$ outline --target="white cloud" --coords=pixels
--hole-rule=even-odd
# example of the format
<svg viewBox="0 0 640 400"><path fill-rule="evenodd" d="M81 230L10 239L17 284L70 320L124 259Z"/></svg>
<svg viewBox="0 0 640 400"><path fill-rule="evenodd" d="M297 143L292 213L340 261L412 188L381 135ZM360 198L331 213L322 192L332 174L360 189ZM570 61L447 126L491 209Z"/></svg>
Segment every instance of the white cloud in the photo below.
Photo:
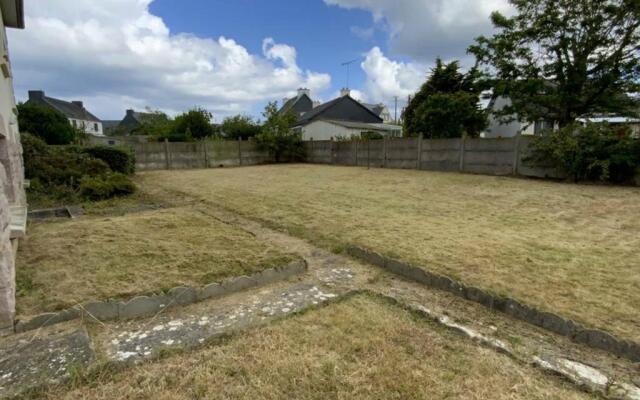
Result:
<svg viewBox="0 0 640 400"><path fill-rule="evenodd" d="M369 99L374 102L380 102L389 103L396 95L402 101L417 91L426 78L429 68L423 65L415 63L398 62L387 58L383 53L380 48L374 47L367 54L361 66L366 76L366 91Z"/></svg>
<svg viewBox="0 0 640 400"><path fill-rule="evenodd" d="M423 62L433 62L438 55L446 60L454 58L465 59L466 48L472 43L474 38L482 34L491 34L492 28L489 18L492 11L497 10L509 14L510 10L507 0L324 0L326 4L338 6L348 9L361 9L371 12L374 20L381 28L388 31L391 50L395 53L410 56Z"/></svg>
<svg viewBox="0 0 640 400"><path fill-rule="evenodd" d="M190 34L172 33L162 19L150 13L149 6L152 0L49 0L26 2L26 31L10 31L11 52L18 96L24 98L28 89L43 89L50 95L84 100L90 109L103 118L116 118L122 116L126 108L149 106L176 113L197 104L219 114L251 110L262 103L294 94L297 87L304 86L316 91L325 90L332 80L327 74L303 70L298 66L296 48L264 38L262 55L251 54L247 49L230 38L201 38Z"/></svg>
<svg viewBox="0 0 640 400"><path fill-rule="evenodd" d="M375 31L373 27L366 28L358 26L351 26L350 29L351 33L362 40L368 41L372 40L375 33Z"/></svg>

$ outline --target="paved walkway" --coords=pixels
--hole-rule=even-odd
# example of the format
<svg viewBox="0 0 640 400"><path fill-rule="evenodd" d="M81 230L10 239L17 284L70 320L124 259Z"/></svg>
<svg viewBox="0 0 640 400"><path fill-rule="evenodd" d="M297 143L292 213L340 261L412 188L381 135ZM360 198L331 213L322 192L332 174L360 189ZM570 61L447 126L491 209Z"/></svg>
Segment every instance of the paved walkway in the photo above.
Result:
<svg viewBox="0 0 640 400"><path fill-rule="evenodd" d="M311 308L325 306L358 292L387 297L461 334L461 340L472 340L481 345L509 355L515 359L561 375L580 386L609 398L640 399L638 366L605 353L578 345L565 338L539 329L441 291L430 290L418 284L402 280L379 269L316 247L306 241L275 231L226 211L208 208L200 210L211 217L246 230L262 240L269 241L287 251L297 253L306 259L309 269L306 274L267 286L180 308L171 309L150 318L121 322L90 324L90 336L80 320L10 337L0 344L0 397L10 397L38 384L65 381L74 367L91 368L97 358L128 364L151 359L167 348L191 349L211 343L221 336L260 326Z"/></svg>

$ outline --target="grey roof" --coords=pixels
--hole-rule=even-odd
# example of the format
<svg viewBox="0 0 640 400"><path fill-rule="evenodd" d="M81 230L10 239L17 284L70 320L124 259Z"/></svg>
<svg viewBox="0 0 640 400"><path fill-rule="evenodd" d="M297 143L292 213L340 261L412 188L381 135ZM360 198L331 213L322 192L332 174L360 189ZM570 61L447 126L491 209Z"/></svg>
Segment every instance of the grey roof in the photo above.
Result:
<svg viewBox="0 0 640 400"><path fill-rule="evenodd" d="M383 104L372 104L362 103L365 107L369 108L372 112L379 116L381 116L382 112L384 111L385 107Z"/></svg>
<svg viewBox="0 0 640 400"><path fill-rule="evenodd" d="M47 105L62 113L68 118L88 121L101 122L101 120L81 106L77 104L70 102L45 96L44 96L37 102L42 104ZM34 102L30 98L29 102Z"/></svg>
<svg viewBox="0 0 640 400"><path fill-rule="evenodd" d="M303 114L309 111L313 108L313 102L311 98L306 94L302 94L302 95L294 97L288 100L282 107L279 111L279 113L286 113L291 111L299 115Z"/></svg>
<svg viewBox="0 0 640 400"><path fill-rule="evenodd" d="M121 121L119 120L102 120L103 128L104 132L105 131L115 128L119 125Z"/></svg>
<svg viewBox="0 0 640 400"><path fill-rule="evenodd" d="M2 14L2 18L5 26L15 28L22 29L25 27L24 20L24 13L23 0L0 0L0 10Z"/></svg>
<svg viewBox="0 0 640 400"><path fill-rule="evenodd" d="M348 128L357 129L365 129L387 131L401 131L402 127L398 125L387 124L381 123L366 123L349 121L333 120L322 120L330 123Z"/></svg>
<svg viewBox="0 0 640 400"><path fill-rule="evenodd" d="M300 118L296 125L303 125L317 119L322 119L324 114L331 113L331 117L325 119L361 122L365 122L369 123L374 122L381 123L383 122L379 115L377 115L370 109L366 107L356 100L347 95L332 100L312 109ZM365 111L370 117L367 121L361 120L363 115L355 115L354 110L358 108ZM348 107L351 105L356 105L356 107Z"/></svg>

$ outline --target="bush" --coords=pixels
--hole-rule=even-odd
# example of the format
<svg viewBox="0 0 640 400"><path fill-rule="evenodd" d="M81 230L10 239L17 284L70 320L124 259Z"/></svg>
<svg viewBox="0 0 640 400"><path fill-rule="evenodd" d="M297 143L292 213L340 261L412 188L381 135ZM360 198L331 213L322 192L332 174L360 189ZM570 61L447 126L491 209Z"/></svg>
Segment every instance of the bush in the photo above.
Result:
<svg viewBox="0 0 640 400"><path fill-rule="evenodd" d="M47 107L33 104L20 104L17 106L18 112L18 122L22 131L29 132L43 139L47 144L54 145L64 145L72 143L76 138L76 132L65 116L57 111Z"/></svg>
<svg viewBox="0 0 640 400"><path fill-rule="evenodd" d="M640 140L632 138L628 128L613 127L606 124L589 124L585 127L572 125L536 138L532 144L532 154L529 160L535 164L545 167L551 166L575 181L604 181L618 183L627 183L632 182L640 164Z"/></svg>
<svg viewBox="0 0 640 400"><path fill-rule="evenodd" d="M109 166L112 171L124 174L133 174L135 170L135 155L129 148L123 147L116 147L99 145L87 148L84 149L84 152L92 157L103 161Z"/></svg>
<svg viewBox="0 0 640 400"><path fill-rule="evenodd" d="M112 197L128 195L134 193L136 189L135 185L129 177L120 173L109 173L107 174L93 177L91 176L84 177L81 181L80 186L80 193L82 197L94 201L107 199Z"/></svg>

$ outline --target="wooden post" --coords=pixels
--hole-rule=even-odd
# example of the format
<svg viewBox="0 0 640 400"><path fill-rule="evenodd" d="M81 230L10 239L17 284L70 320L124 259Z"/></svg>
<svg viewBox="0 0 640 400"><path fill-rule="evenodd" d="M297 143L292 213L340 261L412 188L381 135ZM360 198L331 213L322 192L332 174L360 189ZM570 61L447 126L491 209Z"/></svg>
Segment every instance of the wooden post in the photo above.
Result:
<svg viewBox="0 0 640 400"><path fill-rule="evenodd" d="M209 168L209 163L207 149L207 140L205 137L202 142L204 153L204 166L205 168Z"/></svg>
<svg viewBox="0 0 640 400"><path fill-rule="evenodd" d="M167 170L171 168L170 155L169 147L169 143L167 138L166 137L164 141L165 159L165 165Z"/></svg>
<svg viewBox="0 0 640 400"><path fill-rule="evenodd" d="M241 143L242 139L240 136L238 139L238 152L239 166L242 166L242 158Z"/></svg>
<svg viewBox="0 0 640 400"><path fill-rule="evenodd" d="M385 135L383 138L383 154L382 167L385 168L386 168L387 164L387 139Z"/></svg>
<svg viewBox="0 0 640 400"><path fill-rule="evenodd" d="M513 175L517 175L518 173L518 167L520 152L520 138L521 136L519 132L515 137L514 144L514 150L513 171Z"/></svg>
<svg viewBox="0 0 640 400"><path fill-rule="evenodd" d="M461 139L460 146L460 161L459 170L460 172L464 172L465 154L465 149L466 135L463 135Z"/></svg>
<svg viewBox="0 0 640 400"><path fill-rule="evenodd" d="M423 139L423 134L421 133L418 138L418 147L417 164L416 169L420 170L421 168L422 159Z"/></svg>

